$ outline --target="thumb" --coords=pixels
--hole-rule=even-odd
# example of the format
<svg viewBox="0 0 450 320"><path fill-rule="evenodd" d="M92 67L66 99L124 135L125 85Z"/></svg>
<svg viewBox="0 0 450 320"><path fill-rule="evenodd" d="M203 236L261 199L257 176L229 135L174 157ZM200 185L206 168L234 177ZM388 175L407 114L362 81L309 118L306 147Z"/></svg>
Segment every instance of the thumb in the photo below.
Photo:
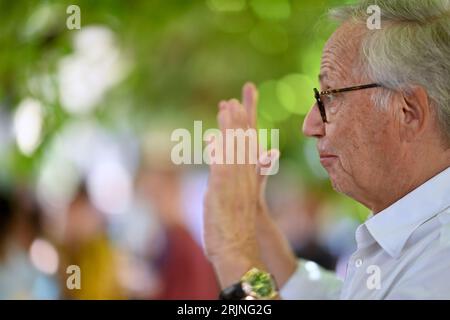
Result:
<svg viewBox="0 0 450 320"><path fill-rule="evenodd" d="M260 190L261 196L263 196L267 182L268 174L265 174L265 172L269 172L274 165L279 161L280 155L280 151L277 149L271 149L271 150L263 152L260 157L256 166L256 170L258 175L258 182Z"/></svg>

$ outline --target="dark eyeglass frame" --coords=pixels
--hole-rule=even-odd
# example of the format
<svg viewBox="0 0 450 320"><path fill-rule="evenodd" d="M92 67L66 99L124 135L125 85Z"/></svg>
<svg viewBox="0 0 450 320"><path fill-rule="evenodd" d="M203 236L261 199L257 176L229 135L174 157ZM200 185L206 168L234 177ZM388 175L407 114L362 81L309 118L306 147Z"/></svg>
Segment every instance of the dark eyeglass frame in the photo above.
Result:
<svg viewBox="0 0 450 320"><path fill-rule="evenodd" d="M348 87L344 88L329 90L327 90L319 92L317 88L313 88L315 98L323 121L325 123L327 123L327 119L324 104L321 98L323 96L344 92L353 91L372 88L379 87L381 87L381 85L376 83L372 83L372 84L361 85Z"/></svg>

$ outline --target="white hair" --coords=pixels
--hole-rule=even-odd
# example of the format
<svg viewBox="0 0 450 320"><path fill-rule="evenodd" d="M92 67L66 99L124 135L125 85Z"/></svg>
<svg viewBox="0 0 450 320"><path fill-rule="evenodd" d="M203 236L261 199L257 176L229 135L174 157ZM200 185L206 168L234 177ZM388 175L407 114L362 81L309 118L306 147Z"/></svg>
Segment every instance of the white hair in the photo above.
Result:
<svg viewBox="0 0 450 320"><path fill-rule="evenodd" d="M427 92L429 98L436 110L440 125L449 142L450 139L450 0L361 0L356 4L333 9L330 12L330 17L341 22L351 21L365 25L369 16L367 12L368 6L375 5L380 8L381 16L381 29L367 30L363 38L361 46L362 59L367 69L367 76L375 82L382 84L387 88L406 92L415 85L423 87ZM379 93L374 95L374 100L378 106L387 105L390 95L381 95Z"/></svg>

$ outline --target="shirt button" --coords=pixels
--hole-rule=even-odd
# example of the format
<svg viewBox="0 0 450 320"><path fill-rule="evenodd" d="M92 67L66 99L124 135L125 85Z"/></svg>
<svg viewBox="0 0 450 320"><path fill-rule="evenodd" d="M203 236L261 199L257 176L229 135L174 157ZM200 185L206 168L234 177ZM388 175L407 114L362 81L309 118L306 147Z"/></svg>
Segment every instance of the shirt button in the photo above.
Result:
<svg viewBox="0 0 450 320"><path fill-rule="evenodd" d="M362 266L363 262L362 259L357 259L355 262L355 266L358 268Z"/></svg>

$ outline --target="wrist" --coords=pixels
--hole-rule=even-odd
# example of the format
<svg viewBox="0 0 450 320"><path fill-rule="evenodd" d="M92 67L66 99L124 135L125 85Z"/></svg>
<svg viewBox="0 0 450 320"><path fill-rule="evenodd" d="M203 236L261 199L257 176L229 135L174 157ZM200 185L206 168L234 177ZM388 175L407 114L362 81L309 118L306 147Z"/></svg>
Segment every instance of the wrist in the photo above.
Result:
<svg viewBox="0 0 450 320"><path fill-rule="evenodd" d="M215 270L221 287L225 288L239 281L242 276L249 270L253 268L257 268L262 270L266 269L258 255L254 254L251 255L243 253L234 252L231 254L223 254L211 260Z"/></svg>
<svg viewBox="0 0 450 320"><path fill-rule="evenodd" d="M289 243L279 228L270 216L267 206L261 206L261 211L257 225L258 242L260 248L264 248L262 252L261 258L263 262L271 272L275 278L279 286L282 287L286 281L290 278L297 268L297 258L291 248Z"/></svg>

